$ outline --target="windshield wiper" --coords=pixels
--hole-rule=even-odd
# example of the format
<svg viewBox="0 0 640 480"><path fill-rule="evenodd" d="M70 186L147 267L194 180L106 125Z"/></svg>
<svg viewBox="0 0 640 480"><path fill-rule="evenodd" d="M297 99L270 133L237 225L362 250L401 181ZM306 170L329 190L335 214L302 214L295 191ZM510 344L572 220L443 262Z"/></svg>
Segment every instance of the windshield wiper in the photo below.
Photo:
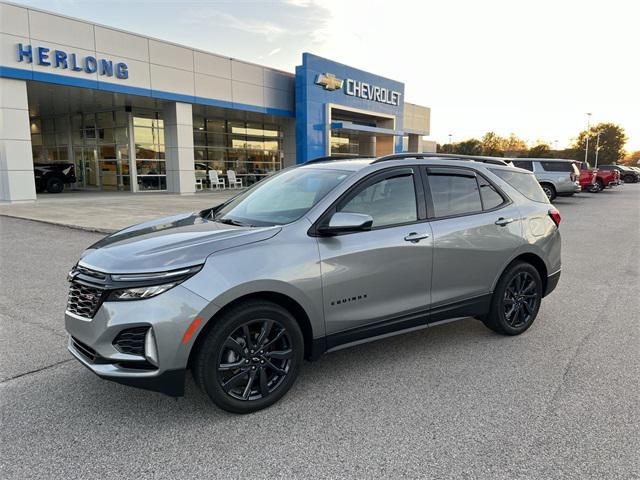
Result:
<svg viewBox="0 0 640 480"><path fill-rule="evenodd" d="M216 220L217 222L236 226L249 227L254 226L247 223L241 222L237 220L229 218L221 218Z"/></svg>

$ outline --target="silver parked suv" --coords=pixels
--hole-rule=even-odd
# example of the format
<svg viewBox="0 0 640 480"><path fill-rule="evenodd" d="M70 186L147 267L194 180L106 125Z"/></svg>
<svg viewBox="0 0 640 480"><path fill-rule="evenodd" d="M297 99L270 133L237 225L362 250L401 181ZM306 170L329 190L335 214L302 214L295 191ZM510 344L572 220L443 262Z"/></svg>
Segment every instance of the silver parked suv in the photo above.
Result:
<svg viewBox="0 0 640 480"><path fill-rule="evenodd" d="M552 201L558 196L570 196L581 191L579 180L580 172L578 168L575 164L575 160L555 159L516 158L512 160L512 164L517 167L526 169L533 172L549 200Z"/></svg>
<svg viewBox="0 0 640 480"><path fill-rule="evenodd" d="M491 158L428 154L400 154L374 159L325 158L280 171L218 207L140 224L110 235L89 248L68 275L71 283L66 314L70 353L101 378L177 396L183 395L185 372L190 368L198 385L223 409L244 414L271 405L289 391L305 358L314 359L325 352L398 333L410 331L462 317L476 317L497 333L516 336L531 327L543 298L556 287L561 273L559 217L531 173Z"/></svg>

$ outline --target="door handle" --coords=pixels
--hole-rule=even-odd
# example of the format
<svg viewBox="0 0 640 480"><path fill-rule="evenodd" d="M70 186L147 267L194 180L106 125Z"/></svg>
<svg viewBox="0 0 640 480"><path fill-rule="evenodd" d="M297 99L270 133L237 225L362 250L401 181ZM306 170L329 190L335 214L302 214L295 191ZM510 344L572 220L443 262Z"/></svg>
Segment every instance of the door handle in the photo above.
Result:
<svg viewBox="0 0 640 480"><path fill-rule="evenodd" d="M513 218L506 218L500 217L495 223L496 225L501 226L505 226L515 221L515 219Z"/></svg>
<svg viewBox="0 0 640 480"><path fill-rule="evenodd" d="M412 232L403 238L405 239L403 240L414 243L418 243L420 240L428 238L430 235L427 233L422 233Z"/></svg>

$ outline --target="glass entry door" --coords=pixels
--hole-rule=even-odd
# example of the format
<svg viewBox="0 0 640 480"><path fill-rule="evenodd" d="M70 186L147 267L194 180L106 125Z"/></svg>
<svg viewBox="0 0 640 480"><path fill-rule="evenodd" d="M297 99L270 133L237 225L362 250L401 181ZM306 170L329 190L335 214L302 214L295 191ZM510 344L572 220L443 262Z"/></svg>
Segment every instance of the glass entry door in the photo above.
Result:
<svg viewBox="0 0 640 480"><path fill-rule="evenodd" d="M88 189L99 189L100 187L98 169L98 164L96 160L95 149L79 147L75 146L73 151L76 179L76 184L79 188Z"/></svg>

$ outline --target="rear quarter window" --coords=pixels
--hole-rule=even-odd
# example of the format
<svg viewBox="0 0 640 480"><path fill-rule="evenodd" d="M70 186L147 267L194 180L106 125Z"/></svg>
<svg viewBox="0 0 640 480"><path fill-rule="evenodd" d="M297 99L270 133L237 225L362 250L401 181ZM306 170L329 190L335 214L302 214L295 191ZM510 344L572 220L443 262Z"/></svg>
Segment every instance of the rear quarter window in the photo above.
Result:
<svg viewBox="0 0 640 480"><path fill-rule="evenodd" d="M527 198L540 203L549 203L548 199L533 174L505 169L488 169L494 174L500 178Z"/></svg>
<svg viewBox="0 0 640 480"><path fill-rule="evenodd" d="M539 162L545 171L574 173L573 163L569 162L547 162L543 161Z"/></svg>

